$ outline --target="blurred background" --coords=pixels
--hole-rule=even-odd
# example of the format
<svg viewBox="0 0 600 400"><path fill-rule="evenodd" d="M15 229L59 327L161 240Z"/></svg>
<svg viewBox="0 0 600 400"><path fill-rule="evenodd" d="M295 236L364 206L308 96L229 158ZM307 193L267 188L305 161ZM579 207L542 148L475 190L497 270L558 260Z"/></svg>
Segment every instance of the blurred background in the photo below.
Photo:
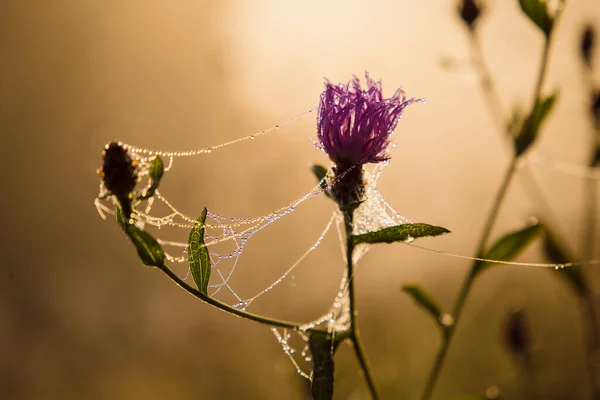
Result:
<svg viewBox="0 0 600 400"><path fill-rule="evenodd" d="M8 0L0 3L0 131L3 154L1 201L2 247L0 269L0 399L148 399L308 399L307 382L297 374L268 328L215 311L183 292L158 271L142 267L133 248L114 222L101 220L94 207L102 147L113 138L144 147L172 150L207 147L263 130L316 106L325 78L341 83L367 71L382 82L386 96L401 85L409 96L424 97L428 102L408 108L396 131L393 161L381 177L379 189L396 210L412 220L448 227L453 234L420 241L420 245L471 256L512 148L502 139L482 99L476 74L467 67L445 69L439 59L453 57L465 65L469 58L467 32L451 1L261 1L147 0L89 2ZM471 294L434 396L437 400L482 393L497 385L506 398L524 398L521 385L534 385L542 399L589 399L583 312L572 290L551 270L506 266L492 268L478 280ZM434 323L399 289L407 282L425 286L446 310L451 308L470 263L401 245L374 247L361 262L357 275L358 305L364 342L384 398L418 399L440 340ZM311 143L316 134L314 113L274 133L200 157L178 160L162 184L162 192L187 214L198 215L203 206L227 216L263 216L311 190L315 183L309 165L329 162ZM578 49L583 25L600 23L598 0L568 1L551 50L546 92L560 87L560 100L533 151L555 160L588 163L592 133L587 86ZM506 108L529 106L544 36L520 12L517 1L490 1L478 27L485 57ZM304 203L293 214L254 237L243 254L232 285L247 298L273 281L316 240L333 209L332 203L322 196ZM550 207L531 201L520 178L514 181L494 231L495 236L523 226L529 216L554 214L560 232L574 253L582 248L585 180L537 162L530 167ZM293 320L310 320L328 310L344 267L335 235L331 235L288 280L253 304L250 311ZM532 343L534 372L526 376L502 342L506 312L516 308L525 309ZM350 349L344 345L336 357L336 399L363 399L368 395ZM544 262L537 244L520 257L519 261ZM598 282L598 268L588 269L593 282Z"/></svg>

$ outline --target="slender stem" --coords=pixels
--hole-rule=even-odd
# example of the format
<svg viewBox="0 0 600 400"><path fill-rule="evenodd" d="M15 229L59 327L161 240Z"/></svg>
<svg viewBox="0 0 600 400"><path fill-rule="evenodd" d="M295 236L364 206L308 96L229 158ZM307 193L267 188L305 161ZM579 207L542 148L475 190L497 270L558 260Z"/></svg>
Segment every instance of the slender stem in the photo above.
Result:
<svg viewBox="0 0 600 400"><path fill-rule="evenodd" d="M534 90L533 103L531 107L531 111L533 112L540 98L541 92L546 75L549 56L550 47L551 43L551 37L549 37L544 41L544 45L542 55L542 59L538 73L536 85Z"/></svg>
<svg viewBox="0 0 600 400"><path fill-rule="evenodd" d="M471 57L471 61L474 67L477 69L480 76L480 86L485 102L492 117L500 130L510 133L507 129L501 98L493 80L490 71L485 62L481 45L477 32L470 30L468 36L470 45Z"/></svg>
<svg viewBox="0 0 600 400"><path fill-rule="evenodd" d="M463 283L452 313L454 320L453 324L449 326L444 340L437 354L424 389L422 400L427 400L431 398L438 377L446 357L465 303L475 278L475 269L479 262L475 261ZM510 183L516 171L518 158L513 157L509 165L488 216L476 251L476 257L482 257L485 248L485 245L488 240Z"/></svg>
<svg viewBox="0 0 600 400"><path fill-rule="evenodd" d="M344 212L347 243L346 248L349 305L350 313L350 338L352 342L356 357L364 376L371 396L373 400L379 399L379 395L375 383L371 368L367 358L366 353L360 335L358 324L358 320L355 297L353 260L354 244L352 240L352 215L348 213Z"/></svg>
<svg viewBox="0 0 600 400"><path fill-rule="evenodd" d="M501 134L511 140L511 146L513 145L511 136L512 132L505 120L505 113L497 87L484 58L480 40L476 31L469 30L469 40L471 55L471 62L480 75L480 88L489 113L496 123ZM521 172L520 177L523 182L523 188L528 197L536 204L541 205L546 215L554 226L558 221L545 198L539 185L533 174L529 163L524 163L521 167ZM543 56L546 60L549 52L546 50ZM541 84L536 85L541 91ZM546 67L543 67L543 73L545 74Z"/></svg>
<svg viewBox="0 0 600 400"><path fill-rule="evenodd" d="M501 99L491 75L490 71L484 60L483 54L479 37L476 32L470 31L469 36L469 40L471 52L471 62L477 68L480 75L480 86L489 111L499 128L508 135L511 133L507 128ZM544 43L540 65L534 90L533 102L531 110L534 110L540 97L542 89L546 76L551 41L549 37Z"/></svg>
<svg viewBox="0 0 600 400"><path fill-rule="evenodd" d="M483 257L486 244L489 238L492 229L496 220L503 201L507 193L509 185L516 171L517 167L518 159L513 157L508 167L503 180L495 198L479 241L476 253L478 257ZM447 339L448 344L457 324L469 293L475 278L475 269L479 262L475 261L472 266L470 272L464 282L458 298L453 309L454 324L450 328L450 334Z"/></svg>
<svg viewBox="0 0 600 400"><path fill-rule="evenodd" d="M174 282L191 295L204 302L220 310L233 315L267 325L272 326L300 330L301 323L292 322L270 318L246 312L228 305L207 295L192 287L185 282L166 265L157 267L162 271ZM307 329L307 331L317 331L320 329Z"/></svg>

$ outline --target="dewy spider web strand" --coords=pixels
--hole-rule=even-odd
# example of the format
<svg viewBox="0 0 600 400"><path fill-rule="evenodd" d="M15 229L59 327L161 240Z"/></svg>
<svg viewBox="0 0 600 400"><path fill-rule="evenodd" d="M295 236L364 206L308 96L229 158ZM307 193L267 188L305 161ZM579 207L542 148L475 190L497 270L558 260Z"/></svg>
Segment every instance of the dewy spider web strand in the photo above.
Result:
<svg viewBox="0 0 600 400"><path fill-rule="evenodd" d="M246 307L250 305L254 300L271 290L288 276L304 259L320 245L336 219L337 215L334 213L330 219L322 232L314 244L307 250L276 280L265 289L260 292L254 296L243 301L244 302L243 306Z"/></svg>
<svg viewBox="0 0 600 400"><path fill-rule="evenodd" d="M155 155L163 157L170 157L170 164L172 164L173 157L181 157L194 156L212 153L212 151L245 141L254 139L260 136L262 136L279 129L295 121L300 118L313 112L318 108L314 107L282 123L256 133L240 138L209 147L195 150L173 151L169 151L155 150L124 144L124 148L135 154L141 154L151 156Z"/></svg>
<svg viewBox="0 0 600 400"><path fill-rule="evenodd" d="M404 244L423 250L439 254L450 257L496 264L527 267L544 268L552 268L557 269L586 265L595 265L600 264L600 260L577 261L564 263L560 264L556 263L541 263L519 262L498 260L467 256L448 252L440 250L405 242Z"/></svg>

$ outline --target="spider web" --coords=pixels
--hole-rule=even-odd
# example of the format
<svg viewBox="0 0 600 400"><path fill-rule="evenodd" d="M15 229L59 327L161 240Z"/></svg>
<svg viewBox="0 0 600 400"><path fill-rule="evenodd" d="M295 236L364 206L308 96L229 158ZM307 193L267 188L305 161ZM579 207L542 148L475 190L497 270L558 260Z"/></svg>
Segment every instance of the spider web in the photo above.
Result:
<svg viewBox="0 0 600 400"><path fill-rule="evenodd" d="M277 278L253 296L245 297L232 287L231 282L241 256L249 240L258 233L291 213L304 202L329 190L341 177L334 179L331 168L327 176L305 194L288 204L263 216L247 218L243 217L228 217L209 209L205 225L205 242L209 250L212 264L211 282L208 286L210 297L221 296L223 291L234 297L233 307L246 310L254 301L272 290L288 278L307 256L317 249L328 233L335 227L343 261L346 257L342 215L336 207L325 226L313 244ZM345 268L340 279L339 289L329 309L324 314L294 330L283 328L270 329L299 374L311 380L310 369L311 356L308 347L308 329L323 327L333 336L348 331L350 322L347 272ZM157 189L149 199L134 201L133 223L142 230L152 226L162 233L156 238L165 250L167 260L176 263L186 263L188 243L171 238L169 230L185 230L187 234L196 224L196 219L178 210L175 205ZM377 187L378 180L389 161L374 165L370 171L365 171L365 201L354 211L353 234L360 234L391 226L412 222L398 213L382 196ZM155 150L119 143L136 163L137 177L149 181L140 193L145 193L150 187L149 170L156 156L169 160L163 170L168 174L177 158L201 156L222 148L261 136L276 130L315 111L311 109L283 123L257 133L214 146L195 150L175 151ZM101 217L105 219L107 215L114 215L118 203L101 182L95 204ZM576 264L551 264L504 262L475 258L415 245L409 239L406 244L428 251L452 257L514 265L559 268ZM353 257L355 268L369 249L369 245L361 244L355 250ZM189 275L189 267L185 278Z"/></svg>
<svg viewBox="0 0 600 400"><path fill-rule="evenodd" d="M253 236L282 218L294 212L295 208L307 200L320 194L336 182L321 182L306 193L290 203L266 215L249 218L224 216L212 210L208 210L205 225L205 241L210 253L213 276L209 289L209 294L214 297L224 290L232 295L236 302L231 306L245 310L255 300L282 282L287 276L308 254L319 246L321 238L296 262L285 273L266 288L252 297L244 298L231 287L230 282L247 243ZM257 133L238 139L208 148L173 152L148 149L122 143L118 143L128 154L136 166L136 174L139 179L149 181L143 190L139 191L143 200L135 200L133 204L134 212L132 216L133 223L140 229L151 227L157 228L160 232L155 239L164 247L166 260L180 264L187 261L187 251L188 243L173 239L173 235L166 235L167 231L184 230L188 233L197 223L195 218L182 212L159 190L155 190L149 198L144 198L151 185L150 170L155 157L167 158L168 162L164 168L164 174L169 172L178 158L203 155L224 147L255 138L280 128L315 110L311 109L283 123ZM95 204L101 217L105 219L107 215L115 215L118 202L101 181ZM329 223L322 235L323 237L333 222Z"/></svg>
<svg viewBox="0 0 600 400"><path fill-rule="evenodd" d="M205 241L210 253L212 268L211 281L208 287L210 296L217 297L224 291L232 295L235 300L233 307L246 310L254 301L272 290L285 280L302 262L307 256L317 249L327 234L335 227L343 260L345 256L345 242L342 231L343 217L336 207L322 231L311 246L276 279L253 296L243 297L232 286L230 282L249 240L264 229L295 211L296 207L330 189L343 175L334 179L330 168L328 175L305 194L288 204L266 215L251 218L229 217L208 209L205 225ZM186 263L188 243L173 239L169 231L185 230L187 234L196 224L196 219L180 211L158 188L150 197L134 201L132 221L140 229L155 228L155 237L164 249L166 258L170 263ZM308 348L308 329L325 326L330 333L346 332L349 327L348 281L346 271L340 278L339 289L330 308L326 313L295 330L271 328L273 333L300 375L310 379L310 374L304 371L311 360ZM281 124L248 136L208 148L180 151L168 151L148 149L122 143L118 144L126 150L136 166L136 176L146 183L138 193L145 195L151 186L150 169L156 157L166 158L167 162L163 169L165 175L171 170L177 159L184 157L201 156L230 145L255 138L276 130L315 110L311 109ZM396 212L381 196L375 185L388 162L376 165L372 172L365 171L366 199L354 213L354 235L388 226L411 222ZM95 204L100 216L104 219L109 215L115 215L118 202L101 181ZM360 245L355 251L353 259L355 266L370 247L366 245ZM300 340L302 350L298 351L291 345L293 335ZM188 267L184 280L190 275Z"/></svg>

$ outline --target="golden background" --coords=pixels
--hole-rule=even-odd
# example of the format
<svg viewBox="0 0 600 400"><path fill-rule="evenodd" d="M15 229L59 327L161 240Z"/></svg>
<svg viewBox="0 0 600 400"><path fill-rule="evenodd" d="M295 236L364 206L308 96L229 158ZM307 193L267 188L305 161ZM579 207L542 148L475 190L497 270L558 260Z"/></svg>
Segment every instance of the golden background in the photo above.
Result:
<svg viewBox="0 0 600 400"><path fill-rule="evenodd" d="M394 135L398 145L378 187L388 201L407 218L450 228L453 234L417 242L423 245L471 256L510 153L483 104L475 74L467 68L450 72L439 66L442 55L468 61L467 35L450 1L190 1L4 1L0 3L0 88L2 265L0 279L0 399L305 399L307 383L297 375L268 328L218 312L186 295L157 271L141 266L130 243L112 221L101 221L94 207L102 146L112 138L145 147L169 150L207 147L269 128L317 105L324 78L341 83L368 70L375 79L382 79L386 96L401 85L408 94L428 101L408 108ZM482 393L494 384L516 399L522 375L502 344L502 325L507 309L525 308L535 348L536 384L545 399L586 398L588 392L581 307L569 288L550 270L497 266L482 276L472 292L436 391L436 399ZM470 263L400 245L376 247L362 260L356 280L363 338L384 398L418 399L440 338L433 323L399 288L412 281L424 285L446 309L450 308ZM316 133L314 113L274 133L194 159L177 160L161 189L183 211L196 216L204 206L227 216L263 216L309 191L316 183L308 168L314 162L327 163L327 158L310 144ZM600 23L600 6L597 0L568 1L552 48L546 92L560 87L560 100L534 150L542 155L580 163L587 162L591 132L585 82L577 50L583 23ZM543 35L521 14L516 1L492 1L480 24L485 56L498 86L505 109L529 104L540 57ZM323 196L304 203L291 215L253 238L241 259L233 287L248 297L278 277L318 236L333 208ZM335 293L344 263L332 234L293 276L251 306L251 311L294 320L311 320L326 310ZM585 180L536 163L532 169L570 247L581 248ZM515 179L494 231L496 236L524 225L527 217L547 212L525 195L523 180ZM336 398L365 399L366 389L348 347L343 347L337 357ZM533 246L519 260L541 261L539 246ZM593 282L599 282L597 268L592 268Z"/></svg>

